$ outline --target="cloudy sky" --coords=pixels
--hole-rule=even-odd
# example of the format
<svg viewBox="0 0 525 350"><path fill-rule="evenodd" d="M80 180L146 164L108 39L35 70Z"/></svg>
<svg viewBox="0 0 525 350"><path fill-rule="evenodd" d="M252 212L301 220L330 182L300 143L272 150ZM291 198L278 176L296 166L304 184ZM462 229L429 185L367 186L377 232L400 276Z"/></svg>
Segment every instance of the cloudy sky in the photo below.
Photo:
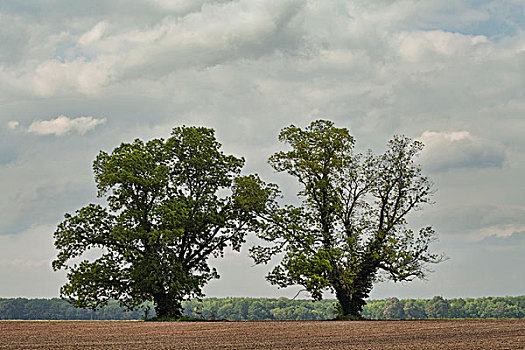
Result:
<svg viewBox="0 0 525 350"><path fill-rule="evenodd" d="M226 152L247 158L245 172L257 172L266 180L280 183L286 195L293 196L295 189L292 178L272 172L265 159L281 147L276 138L280 129L292 123L303 127L317 118L329 119L354 134L359 149L380 152L393 134L404 134L427 144L420 162L437 187L436 204L412 216L413 225L433 225L441 237L433 250L445 252L450 259L435 267L428 280L402 285L385 282L376 286L371 297L471 297L495 295L521 295L525 293L525 77L525 3L521 0L352 0L144 0L130 1L2 0L0 12L0 297L54 297L65 280L63 272L53 272L50 266L55 254L51 235L64 214L97 200L91 165L99 150L111 151L119 142L168 136L172 127L183 125L203 125L214 128ZM208 296L294 296L297 289L278 290L264 281L268 266L253 267L245 249L214 262L222 276L204 289Z"/></svg>

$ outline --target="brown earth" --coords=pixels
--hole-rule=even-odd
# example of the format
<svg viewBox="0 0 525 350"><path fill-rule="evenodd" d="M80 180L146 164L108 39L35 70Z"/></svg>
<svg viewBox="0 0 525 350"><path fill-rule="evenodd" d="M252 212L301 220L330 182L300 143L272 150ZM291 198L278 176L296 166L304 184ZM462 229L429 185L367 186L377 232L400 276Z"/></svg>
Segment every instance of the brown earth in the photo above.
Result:
<svg viewBox="0 0 525 350"><path fill-rule="evenodd" d="M424 321L368 321L340 322L330 321L249 322L158 323L150 322L114 321L0 321L0 349L206 349L464 349L525 349L525 320L428 320Z"/></svg>

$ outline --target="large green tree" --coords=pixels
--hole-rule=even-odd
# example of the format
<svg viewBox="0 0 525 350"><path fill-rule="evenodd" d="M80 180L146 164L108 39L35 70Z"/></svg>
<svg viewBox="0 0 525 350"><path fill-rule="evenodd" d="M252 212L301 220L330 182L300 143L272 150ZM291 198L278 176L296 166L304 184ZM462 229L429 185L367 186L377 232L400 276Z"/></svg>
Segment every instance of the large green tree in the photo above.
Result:
<svg viewBox="0 0 525 350"><path fill-rule="evenodd" d="M106 198L107 206L91 204L65 216L54 234L55 243L58 253L52 265L55 270L66 269L68 282L61 288L61 295L78 307L98 308L115 299L128 308L134 308L146 301L153 301L157 317L177 317L181 315L181 301L189 297L202 296L202 288L210 279L218 277L218 273L207 264L209 256L221 256L227 245L238 251L246 234L256 223L255 216L264 209L270 193L256 175L239 176L244 160L222 152L212 129L200 127L180 127L173 129L171 137L166 140L156 139L146 142L137 139L132 143L123 143L110 154L101 151L95 159L93 166L99 197ZM98 251L98 258L87 259L92 250Z"/></svg>
<svg viewBox="0 0 525 350"><path fill-rule="evenodd" d="M398 281L405 281L425 277L425 264L440 262L441 256L429 252L429 245L436 235L430 226L415 232L407 226L407 214L430 202L433 190L429 179L423 175L414 160L424 145L405 137L396 137L389 142L386 152L377 156L369 152L364 155L353 152L354 139L346 128L336 128L331 121L317 120L304 129L292 125L283 129L279 136L279 140L289 145L292 150L279 152L270 157L269 163L279 172L286 172L296 178L301 189L298 195L304 199L300 205L281 207L274 205L274 209L265 216L265 228L259 232L259 236L270 244L253 247L250 252L256 263L267 263L274 255L282 253L282 261L266 276L270 282L281 287L300 285L316 299L321 299L324 291L334 292L339 305L338 313L345 318L358 318L375 281L383 277Z"/></svg>

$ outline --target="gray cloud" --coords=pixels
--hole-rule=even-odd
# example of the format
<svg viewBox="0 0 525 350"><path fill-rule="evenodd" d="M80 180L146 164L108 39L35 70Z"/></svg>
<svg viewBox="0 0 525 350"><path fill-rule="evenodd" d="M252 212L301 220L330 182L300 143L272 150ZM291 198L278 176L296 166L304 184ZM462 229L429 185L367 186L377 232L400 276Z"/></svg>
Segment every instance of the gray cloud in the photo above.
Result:
<svg viewBox="0 0 525 350"><path fill-rule="evenodd" d="M52 225L35 225L15 235L0 235L0 245L2 248L2 256L0 259L0 278L4 281L9 281L9 283L3 283L0 293L5 297L55 297L58 293L58 287L65 279L63 274L53 273L51 267L52 256L56 253L53 244L52 237L49 233L54 229Z"/></svg>
<svg viewBox="0 0 525 350"><path fill-rule="evenodd" d="M425 131L418 139L424 143L426 147L421 158L423 165L430 171L445 171L456 168L490 168L492 167L501 168L505 160L505 151L502 146L492 141L475 137L468 131L445 132Z"/></svg>
<svg viewBox="0 0 525 350"><path fill-rule="evenodd" d="M12 135L13 133L12 127L17 127L13 124L6 123L0 127L0 169L4 166L8 165L15 161L18 157L20 151L17 146L13 141ZM3 179L0 177L0 181L4 181L7 179ZM0 175L1 177L1 169L0 171ZM5 129L3 128L5 124Z"/></svg>
<svg viewBox="0 0 525 350"><path fill-rule="evenodd" d="M0 148L0 166L9 164L16 160L18 156L18 152L12 146L8 145L4 145L1 142L2 146Z"/></svg>
<svg viewBox="0 0 525 350"><path fill-rule="evenodd" d="M428 223L432 223L438 232L443 235L465 241L481 241L488 237L498 237L502 239L510 237L514 234L525 230L525 207L520 207L505 205L450 205L446 207L434 208L426 212L415 218L415 222L421 225Z"/></svg>
<svg viewBox="0 0 525 350"><path fill-rule="evenodd" d="M491 235L484 239L481 244L489 246L495 249L516 248L520 248L525 249L525 231L515 231L511 235L504 237L499 236L495 235Z"/></svg>

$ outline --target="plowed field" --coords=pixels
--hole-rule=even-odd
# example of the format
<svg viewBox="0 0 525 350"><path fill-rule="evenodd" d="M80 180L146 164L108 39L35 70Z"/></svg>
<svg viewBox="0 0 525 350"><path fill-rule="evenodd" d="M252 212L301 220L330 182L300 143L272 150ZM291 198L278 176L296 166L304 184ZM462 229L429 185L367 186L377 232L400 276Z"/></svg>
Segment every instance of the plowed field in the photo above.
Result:
<svg viewBox="0 0 525 350"><path fill-rule="evenodd" d="M438 321L370 321L348 322L215 322L191 323L165 323L117 321L0 321L0 349L200 349L457 349L525 349L525 320L440 320Z"/></svg>

